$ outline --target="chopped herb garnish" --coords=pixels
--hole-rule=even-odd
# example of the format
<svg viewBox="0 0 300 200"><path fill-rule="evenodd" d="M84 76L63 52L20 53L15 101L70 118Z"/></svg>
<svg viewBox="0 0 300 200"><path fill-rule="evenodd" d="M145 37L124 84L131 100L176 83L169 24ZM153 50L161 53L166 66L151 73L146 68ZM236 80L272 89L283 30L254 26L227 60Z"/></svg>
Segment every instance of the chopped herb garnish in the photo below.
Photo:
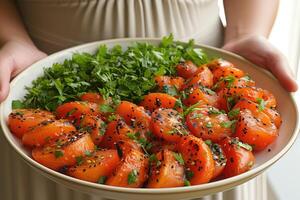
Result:
<svg viewBox="0 0 300 200"><path fill-rule="evenodd" d="M78 108L72 108L68 113L67 111L66 117L68 117L72 115L77 109Z"/></svg>
<svg viewBox="0 0 300 200"><path fill-rule="evenodd" d="M210 122L207 122L205 126L208 128L212 128L213 127L213 123L209 121Z"/></svg>
<svg viewBox="0 0 300 200"><path fill-rule="evenodd" d="M220 111L217 109L213 107L209 107L209 109L208 113L211 114L216 115L225 114L221 111Z"/></svg>
<svg viewBox="0 0 300 200"><path fill-rule="evenodd" d="M65 154L60 150L55 150L54 152L55 158L58 158L63 156Z"/></svg>
<svg viewBox="0 0 300 200"><path fill-rule="evenodd" d="M100 107L100 112L107 113L111 113L115 111L115 109L110 105L106 104L102 104Z"/></svg>
<svg viewBox="0 0 300 200"><path fill-rule="evenodd" d="M257 98L256 100L258 104L258 107L259 111L263 111L265 109L266 103L262 98Z"/></svg>
<svg viewBox="0 0 300 200"><path fill-rule="evenodd" d="M238 108L234 108L236 109L232 109L232 110L228 112L228 117L231 118L235 118L239 115L240 109Z"/></svg>
<svg viewBox="0 0 300 200"><path fill-rule="evenodd" d="M181 154L180 153L176 153L174 152L173 154L175 158L179 163L179 164L184 165L184 160Z"/></svg>
<svg viewBox="0 0 300 200"><path fill-rule="evenodd" d="M249 151L252 151L253 149L251 145L244 143L240 141L239 140L237 144L240 148L241 147Z"/></svg>
<svg viewBox="0 0 300 200"><path fill-rule="evenodd" d="M189 180L194 177L194 172L189 170L186 170L185 173L186 179Z"/></svg>
<svg viewBox="0 0 300 200"><path fill-rule="evenodd" d="M191 185L190 181L189 181L185 179L184 182L184 186L190 186Z"/></svg>
<svg viewBox="0 0 300 200"><path fill-rule="evenodd" d="M131 184L136 183L138 174L137 169L136 171L135 169L131 171L128 175L128 179L126 180L128 180L128 184Z"/></svg>
<svg viewBox="0 0 300 200"><path fill-rule="evenodd" d="M12 109L20 109L24 108L24 104L19 100L13 100L12 103Z"/></svg>
<svg viewBox="0 0 300 200"><path fill-rule="evenodd" d="M178 91L176 87L174 86L170 86L164 85L166 86L163 86L162 90L163 92L168 94L172 96L177 96L178 95Z"/></svg>
<svg viewBox="0 0 300 200"><path fill-rule="evenodd" d="M81 165L83 162L83 157L82 156L78 156L76 157L75 157L77 165Z"/></svg>
<svg viewBox="0 0 300 200"><path fill-rule="evenodd" d="M201 108L198 108L199 104L200 106L202 102L199 101L199 102L191 106L186 108L187 109L183 112L183 116L185 116L189 114L191 112L197 110L201 110Z"/></svg>
<svg viewBox="0 0 300 200"><path fill-rule="evenodd" d="M236 120L231 120L233 121L225 121L220 123L220 126L224 128L231 128L234 123L236 123Z"/></svg>
<svg viewBox="0 0 300 200"><path fill-rule="evenodd" d="M86 156L91 157L92 155L92 153L88 150L86 150L85 153Z"/></svg>
<svg viewBox="0 0 300 200"><path fill-rule="evenodd" d="M109 122L113 121L117 119L117 116L115 114L111 114L111 116L110 114L107 120L109 121L107 122Z"/></svg>
<svg viewBox="0 0 300 200"><path fill-rule="evenodd" d="M99 131L100 135L104 136L102 135L104 135L106 131L107 125L105 122L102 122L100 125Z"/></svg>
<svg viewBox="0 0 300 200"><path fill-rule="evenodd" d="M107 178L106 176L101 176L98 181L99 184L104 184Z"/></svg>
<svg viewBox="0 0 300 200"><path fill-rule="evenodd" d="M208 146L212 145L212 141L210 140L205 140L205 142Z"/></svg>

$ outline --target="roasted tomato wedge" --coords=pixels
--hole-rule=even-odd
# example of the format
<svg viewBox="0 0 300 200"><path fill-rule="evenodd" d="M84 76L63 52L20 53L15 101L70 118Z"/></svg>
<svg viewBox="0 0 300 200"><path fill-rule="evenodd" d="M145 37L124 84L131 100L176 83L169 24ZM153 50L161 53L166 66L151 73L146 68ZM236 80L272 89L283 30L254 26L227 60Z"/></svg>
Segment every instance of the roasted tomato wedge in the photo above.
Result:
<svg viewBox="0 0 300 200"><path fill-rule="evenodd" d="M88 181L93 182L98 182L102 180L103 180L103 183L107 177L112 174L113 170L116 168L120 161L120 159L116 150L97 150L99 151L91 152L86 152L86 156L77 157L76 161L77 161L76 165L71 167L67 170L67 174L71 176L79 179Z"/></svg>
<svg viewBox="0 0 300 200"><path fill-rule="evenodd" d="M262 98L262 92L257 89L258 88L252 87L234 87L232 88L224 88L218 92L218 98L217 107L222 110L229 111L235 104L238 100L243 99L248 99L248 100L256 102L257 100Z"/></svg>
<svg viewBox="0 0 300 200"><path fill-rule="evenodd" d="M184 105L189 106L193 105L201 101L206 104L213 105L213 106L216 105L218 98L215 92L207 88L203 87L199 87L197 88L193 88L189 89L185 92L187 96L183 101Z"/></svg>
<svg viewBox="0 0 300 200"><path fill-rule="evenodd" d="M244 76L245 76L244 72L241 70L232 66L217 66L212 70L214 83L217 83L221 78L229 76L232 76L236 78L240 78Z"/></svg>
<svg viewBox="0 0 300 200"><path fill-rule="evenodd" d="M242 99L238 101L232 110L229 114L231 113L232 117L237 117L239 113L240 110L248 109L249 110L252 112L262 112L269 116L276 126L278 129L281 125L282 121L280 114L274 109L269 108L264 106L264 104L258 104L249 100L245 99Z"/></svg>
<svg viewBox="0 0 300 200"><path fill-rule="evenodd" d="M181 77L182 77L186 79L190 78L195 74L198 69L198 67L191 61L184 61L186 62L181 62L176 66L177 74Z"/></svg>
<svg viewBox="0 0 300 200"><path fill-rule="evenodd" d="M152 188L158 188L177 187L184 186L184 178L185 174L183 165L184 163L180 154L179 154L166 149L162 151L156 154L157 155L154 154L150 156L150 176L148 182L147 187Z"/></svg>
<svg viewBox="0 0 300 200"><path fill-rule="evenodd" d="M191 185L194 185L201 184L209 182L212 178L214 174L215 168L215 166L212 153L208 145L206 145L204 141L200 138L198 138L192 135L187 135L189 136L182 137L178 144L178 149L179 151L183 157L185 163L186 169L190 175L189 178Z"/></svg>
<svg viewBox="0 0 300 200"><path fill-rule="evenodd" d="M53 121L45 121L41 123L30 131L25 133L22 138L22 143L27 146L32 147L38 147L42 146L48 142L52 140L56 139L62 135L63 135L67 133L76 131L76 128L69 122L65 120L55 120Z"/></svg>
<svg viewBox="0 0 300 200"><path fill-rule="evenodd" d="M230 68L235 66L231 63L225 60L221 59L216 59L214 60L213 60L210 62L206 64L205 64L209 69L213 71L214 70L218 68Z"/></svg>
<svg viewBox="0 0 300 200"><path fill-rule="evenodd" d="M220 91L221 89L228 88L245 87L253 87L255 86L255 82L248 76L245 76L241 78L237 78L232 75L228 75L230 76L223 77L219 79L217 83L216 82L212 88L215 91Z"/></svg>
<svg viewBox="0 0 300 200"><path fill-rule="evenodd" d="M76 101L78 102L71 102L65 103L57 107L56 112L58 118L65 118L70 120L73 121L79 120L82 115L100 115L100 110L98 104L94 103L86 102L82 102Z"/></svg>
<svg viewBox="0 0 300 200"><path fill-rule="evenodd" d="M148 177L148 159L144 154L139 151L133 150L131 150L122 160L115 170L113 172L108 178L106 182L107 185L118 186L123 187L134 188L141 187Z"/></svg>
<svg viewBox="0 0 300 200"><path fill-rule="evenodd" d="M110 98L106 99L103 98L100 94L96 93L95 93L90 92L86 93L80 96L80 99L83 101L85 101L93 103L97 103L99 105L105 104L109 104L111 101L111 99Z"/></svg>
<svg viewBox="0 0 300 200"><path fill-rule="evenodd" d="M175 91L180 91L182 88L184 84L184 79L182 77L178 77L162 76L156 76L155 78L155 82L159 89L161 91L165 93L170 93L167 91L174 91L175 94L177 92Z"/></svg>
<svg viewBox="0 0 300 200"><path fill-rule="evenodd" d="M95 146L88 132L70 132L70 133L63 135L54 141L51 142L42 147L36 148L32 150L32 156L36 161L49 168L56 170L58 170L63 167L67 166L71 166L76 164L76 158L84 156L86 152L91 152L94 150Z"/></svg>
<svg viewBox="0 0 300 200"><path fill-rule="evenodd" d="M222 173L225 167L227 160L225 155L220 145L216 143L212 143L210 140L206 140L205 142L210 148L212 152L214 161L215 167L214 175L213 175L212 179L217 179Z"/></svg>
<svg viewBox="0 0 300 200"><path fill-rule="evenodd" d="M156 109L161 108L177 108L178 111L181 111L179 107L178 109L176 105L177 100L176 98L170 95L163 93L151 93L147 95L146 95L143 100L140 104L142 106L147 110L148 110L151 112L152 112Z"/></svg>
<svg viewBox="0 0 300 200"><path fill-rule="evenodd" d="M236 129L235 136L239 137L240 140L246 143L247 143L253 147L255 151L259 151L262 150L272 143L278 136L278 130L275 125L272 121L269 116L262 112L253 112L247 109L245 109L241 111L240 112L237 123L236 124Z"/></svg>
<svg viewBox="0 0 300 200"><path fill-rule="evenodd" d="M161 108L156 110L152 113L151 125L153 134L155 134L157 137L165 139L166 141L173 142L179 141L182 136L189 134L188 130L183 126L183 119L181 115L175 110L171 109L165 109Z"/></svg>
<svg viewBox="0 0 300 200"><path fill-rule="evenodd" d="M217 109L211 106L202 106L194 108L193 108L191 112L186 116L186 122L187 126L191 133L197 137L201 138L204 140L211 140L215 142L220 140L225 137L229 136L232 134L231 129L232 123L234 122L229 120L226 114L221 112Z"/></svg>
<svg viewBox="0 0 300 200"><path fill-rule="evenodd" d="M54 120L55 116L51 113L50 112L37 109L14 109L10 114L8 120L8 125L12 133L18 137L18 138L22 138L23 134L27 132L33 129L33 128L41 123Z"/></svg>
<svg viewBox="0 0 300 200"><path fill-rule="evenodd" d="M139 132L141 136L142 137L147 138L147 133L150 129L150 125L151 117L146 111L143 107L139 106L127 101L122 101L118 106L116 109L116 113L124 119L127 125L131 126L134 130L135 132Z"/></svg>
<svg viewBox="0 0 300 200"><path fill-rule="evenodd" d="M207 87L209 88L213 86L213 75L211 71L205 66L200 66L193 76L187 80L185 86L184 84L184 89L197 86L195 87L202 86Z"/></svg>
<svg viewBox="0 0 300 200"><path fill-rule="evenodd" d="M90 133L93 141L96 145L99 145L102 140L105 133L107 124L103 121L99 117L91 115L82 115L79 121L78 119L76 124L79 129L84 130Z"/></svg>
<svg viewBox="0 0 300 200"><path fill-rule="evenodd" d="M105 134L104 135L102 142L101 141L100 146L106 148L115 149L116 147L116 143L121 140L130 140L130 136L135 134L134 130L127 125L123 119L117 118L117 119L112 121L107 125Z"/></svg>
<svg viewBox="0 0 300 200"><path fill-rule="evenodd" d="M221 146L224 152L227 159L226 165L222 175L226 178L238 175L243 173L251 169L254 164L255 160L253 153L251 151L252 147L248 145L239 141L238 138L225 138L219 143Z"/></svg>

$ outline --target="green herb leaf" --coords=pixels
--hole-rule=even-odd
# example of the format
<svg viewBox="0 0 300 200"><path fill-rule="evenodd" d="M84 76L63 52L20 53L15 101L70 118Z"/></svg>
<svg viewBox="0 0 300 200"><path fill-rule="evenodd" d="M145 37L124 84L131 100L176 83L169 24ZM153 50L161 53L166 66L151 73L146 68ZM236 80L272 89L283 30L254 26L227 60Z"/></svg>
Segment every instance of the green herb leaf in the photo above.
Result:
<svg viewBox="0 0 300 200"><path fill-rule="evenodd" d="M261 98L257 98L256 100L258 104L258 107L259 111L263 111L264 110L267 103Z"/></svg>
<svg viewBox="0 0 300 200"><path fill-rule="evenodd" d="M107 178L106 176L101 176L98 181L99 184L105 184L105 182Z"/></svg>
<svg viewBox="0 0 300 200"><path fill-rule="evenodd" d="M190 186L191 185L190 181L189 181L185 179L184 182L184 186Z"/></svg>
<svg viewBox="0 0 300 200"><path fill-rule="evenodd" d="M189 170L187 170L186 169L185 174L187 180L191 180L194 176L194 172Z"/></svg>
<svg viewBox="0 0 300 200"><path fill-rule="evenodd" d="M220 126L224 128L231 128L234 123L236 123L236 120L231 120L233 121L228 121L224 122L226 121L220 123Z"/></svg>
<svg viewBox="0 0 300 200"><path fill-rule="evenodd" d="M12 109L20 109L24 108L24 104L19 100L13 100L12 103Z"/></svg>
<svg viewBox="0 0 300 200"><path fill-rule="evenodd" d="M110 105L106 104L102 104L100 107L100 112L109 113L107 112L111 113L115 111L115 109Z"/></svg>
<svg viewBox="0 0 300 200"><path fill-rule="evenodd" d="M232 110L228 112L228 117L232 119L232 118L236 118L239 114L240 110L239 108L234 108L236 109L232 109Z"/></svg>
<svg viewBox="0 0 300 200"><path fill-rule="evenodd" d="M64 155L63 151L59 150L55 150L54 152L55 158L58 158L63 156Z"/></svg>
<svg viewBox="0 0 300 200"><path fill-rule="evenodd" d="M135 170L133 170L129 173L128 177L127 181L128 179L128 184L131 184L136 183L138 174L137 170L133 169Z"/></svg>
<svg viewBox="0 0 300 200"><path fill-rule="evenodd" d="M81 165L83 162L83 157L82 156L78 156L76 157L75 157L77 165Z"/></svg>
<svg viewBox="0 0 300 200"><path fill-rule="evenodd" d="M179 164L184 165L184 160L181 154L180 153L176 153L174 152L173 154L175 158L179 163Z"/></svg>
<svg viewBox="0 0 300 200"><path fill-rule="evenodd" d="M213 127L213 123L209 121L208 121L205 126L208 128L212 128Z"/></svg>

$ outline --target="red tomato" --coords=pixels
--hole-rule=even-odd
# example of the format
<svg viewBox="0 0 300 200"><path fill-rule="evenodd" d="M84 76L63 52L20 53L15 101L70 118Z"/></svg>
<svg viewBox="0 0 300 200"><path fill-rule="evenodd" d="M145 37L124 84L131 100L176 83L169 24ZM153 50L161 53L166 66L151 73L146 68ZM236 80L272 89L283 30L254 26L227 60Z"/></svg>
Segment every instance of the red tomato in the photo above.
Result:
<svg viewBox="0 0 300 200"><path fill-rule="evenodd" d="M243 109L245 110L240 111L239 117L237 122L236 125L236 131L235 135L242 141L249 144L249 145L253 146L254 150L258 151L262 150L275 141L275 140L278 136L278 130L275 125L271 120L269 116L262 112L253 112L247 109Z"/></svg>
<svg viewBox="0 0 300 200"><path fill-rule="evenodd" d="M131 150L125 157L110 176L108 178L106 182L107 185L118 186L123 187L134 188L141 187L148 177L148 159L144 154L140 152L135 150Z"/></svg>
<svg viewBox="0 0 300 200"><path fill-rule="evenodd" d="M186 135L190 133L184 128L183 124L183 119L179 114L178 112L172 109L156 109L152 114L151 123L152 131L157 137L165 139L166 141L173 142L179 141L182 136Z"/></svg>
<svg viewBox="0 0 300 200"><path fill-rule="evenodd" d="M212 106L216 105L218 99L216 93L211 90L207 88L199 87L201 88L191 88L188 92L187 99L186 97L183 101L184 105L189 106L193 105L200 102L201 101L205 104L214 105Z"/></svg>
<svg viewBox="0 0 300 200"><path fill-rule="evenodd" d="M226 165L222 175L226 178L238 175L243 173L251 169L254 164L255 160L253 153L247 148L249 146L249 149L252 149L249 145L240 142L237 138L224 138L220 143L221 146L224 152L227 159Z"/></svg>
<svg viewBox="0 0 300 200"><path fill-rule="evenodd" d="M204 140L211 140L215 142L220 140L225 137L229 136L232 134L231 130L232 122L228 119L227 115L221 112L217 109L211 106L204 106L196 108L186 116L186 123L188 127L192 134L203 139Z"/></svg>
<svg viewBox="0 0 300 200"><path fill-rule="evenodd" d="M108 104L112 101L111 100L110 98L106 99L103 98L100 94L96 93L93 93L89 92L87 93L86 93L80 96L80 98L82 101L86 101L88 102L100 104L100 105L104 104Z"/></svg>
<svg viewBox="0 0 300 200"><path fill-rule="evenodd" d="M246 75L245 74L242 70L241 70L237 68L230 66L218 66L212 70L214 83L217 83L221 78L229 76L232 76L236 78L240 78Z"/></svg>
<svg viewBox="0 0 300 200"><path fill-rule="evenodd" d="M213 75L211 71L205 66L200 66L193 76L189 79L187 81L184 87L184 89L197 86L196 87L200 85L201 86L207 87L209 88L213 86Z"/></svg>
<svg viewBox="0 0 300 200"><path fill-rule="evenodd" d="M168 89L169 88L175 88L177 90L181 90L184 83L184 79L181 77L177 77L161 76L156 76L155 78L155 82L157 85L160 91L166 92L164 90Z"/></svg>
<svg viewBox="0 0 300 200"><path fill-rule="evenodd" d="M187 79L193 76L194 74L197 70L198 69L196 65L191 61L187 61L179 63L176 67L177 73L179 76L184 78Z"/></svg>
<svg viewBox="0 0 300 200"><path fill-rule="evenodd" d="M184 174L185 176L183 163L181 163L176 159L175 155L179 156L180 155L166 149L156 154L154 158L150 161L150 176L148 182L147 187L152 188L160 188L177 187L184 186Z"/></svg>
<svg viewBox="0 0 300 200"><path fill-rule="evenodd" d="M65 166L71 166L76 164L76 158L84 156L86 152L91 152L96 148L90 136L87 132L72 132L67 134L63 135L56 140L51 143L49 143L42 147L33 149L32 152L32 156L36 161L45 166L54 170L58 170Z"/></svg>
<svg viewBox="0 0 300 200"><path fill-rule="evenodd" d="M77 157L77 163L76 165L71 167L67 170L67 174L73 177L83 180L93 182L98 182L100 178L105 177L107 177L112 174L113 171L117 166L120 162L120 159L116 150L99 150L97 151L89 154L84 157Z"/></svg>
<svg viewBox="0 0 300 200"><path fill-rule="evenodd" d="M192 175L189 180L192 186L193 185L201 184L209 182L212 178L214 174L215 169L214 162L211 150L210 149L203 141L203 140L192 135L187 135L189 136L182 137L178 144L179 148L178 146L179 151L183 157L185 164L186 170L191 172Z"/></svg>
<svg viewBox="0 0 300 200"><path fill-rule="evenodd" d="M183 110L182 109L176 106L177 99L174 97L167 94L161 93L149 93L149 94L145 96L143 100L140 104L142 106L147 110L148 110L151 112L152 112L156 109L161 108L174 108L178 110L179 111Z"/></svg>
<svg viewBox="0 0 300 200"><path fill-rule="evenodd" d="M212 142L208 140L204 142L210 147L210 148L212 152L214 161L215 167L214 175L213 175L212 179L217 179L222 173L225 167L227 160L223 150L222 151L222 147L219 144L215 143L210 143Z"/></svg>
<svg viewBox="0 0 300 200"><path fill-rule="evenodd" d="M229 88L244 87L253 87L255 86L255 82L247 76L241 78L237 78L231 75L228 76L224 77L223 77L216 83L215 84L212 88L214 91L219 91L225 88Z"/></svg>
<svg viewBox="0 0 300 200"><path fill-rule="evenodd" d="M10 114L8 120L8 125L11 132L19 138L22 138L23 134L27 132L33 129L33 128L41 123L45 123L45 122L54 120L55 116L51 113L50 112L37 109L14 109Z"/></svg>

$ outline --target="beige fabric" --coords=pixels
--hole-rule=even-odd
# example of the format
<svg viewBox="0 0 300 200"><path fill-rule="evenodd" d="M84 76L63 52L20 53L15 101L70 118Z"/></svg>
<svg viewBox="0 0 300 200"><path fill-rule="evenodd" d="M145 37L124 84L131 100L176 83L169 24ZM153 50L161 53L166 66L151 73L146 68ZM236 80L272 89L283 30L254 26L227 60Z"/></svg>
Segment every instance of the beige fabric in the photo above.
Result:
<svg viewBox="0 0 300 200"><path fill-rule="evenodd" d="M53 52L71 46L91 41L115 38L132 37L159 37L173 33L176 38L181 39L193 38L199 42L219 47L222 43L222 36L223 28L219 18L217 0L17 0L22 17L31 36L37 45L43 50L47 52Z"/></svg>

